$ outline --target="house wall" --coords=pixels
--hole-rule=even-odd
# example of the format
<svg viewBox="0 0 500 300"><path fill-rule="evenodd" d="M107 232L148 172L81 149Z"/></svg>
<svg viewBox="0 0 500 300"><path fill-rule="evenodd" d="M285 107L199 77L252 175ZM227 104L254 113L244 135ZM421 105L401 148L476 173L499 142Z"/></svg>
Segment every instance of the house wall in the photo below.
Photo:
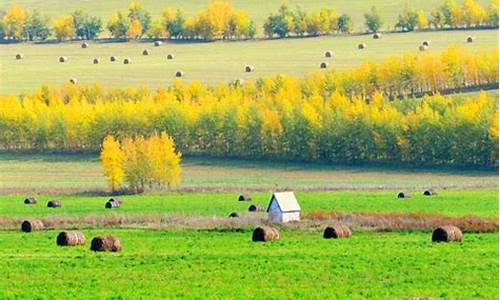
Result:
<svg viewBox="0 0 500 300"><path fill-rule="evenodd" d="M287 212L282 214L282 221L280 222L286 223L292 221L300 221L300 212Z"/></svg>
<svg viewBox="0 0 500 300"><path fill-rule="evenodd" d="M282 214L276 201L273 199L269 208L268 219L269 222L272 223L281 223L282 221Z"/></svg>

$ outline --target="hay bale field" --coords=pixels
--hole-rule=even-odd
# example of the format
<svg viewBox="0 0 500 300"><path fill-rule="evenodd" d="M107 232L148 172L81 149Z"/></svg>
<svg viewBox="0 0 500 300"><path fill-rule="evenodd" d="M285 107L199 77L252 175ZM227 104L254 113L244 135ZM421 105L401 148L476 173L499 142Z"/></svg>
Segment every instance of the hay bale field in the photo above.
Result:
<svg viewBox="0 0 500 300"><path fill-rule="evenodd" d="M433 189L426 189L425 191L424 189L423 195L426 196L433 196L437 195L437 192Z"/></svg>
<svg viewBox="0 0 500 300"><path fill-rule="evenodd" d="M62 63L63 63L68 61L68 58L64 56L60 56L59 58L59 62Z"/></svg>
<svg viewBox="0 0 500 300"><path fill-rule="evenodd" d="M123 60L123 64L131 64L131 62L132 62L130 58L126 58Z"/></svg>
<svg viewBox="0 0 500 300"><path fill-rule="evenodd" d="M144 56L146 56L150 55L150 51L148 49L144 49L142 52L143 57Z"/></svg>
<svg viewBox="0 0 500 300"><path fill-rule="evenodd" d="M326 51L324 55L325 58L329 58L333 57L333 52L331 51Z"/></svg>
<svg viewBox="0 0 500 300"><path fill-rule="evenodd" d="M31 205L36 204L37 202L36 198L34 197L28 197L24 199L24 204Z"/></svg>
<svg viewBox="0 0 500 300"><path fill-rule="evenodd" d="M321 62L320 65L321 70L322 69L326 69L328 67L328 63L324 62Z"/></svg>
<svg viewBox="0 0 500 300"><path fill-rule="evenodd" d="M117 61L117 57L115 56L110 56L110 62L114 62Z"/></svg>
<svg viewBox="0 0 500 300"><path fill-rule="evenodd" d="M422 41L421 45L428 47L430 47L430 41L426 40L425 40L423 41Z"/></svg>
<svg viewBox="0 0 500 300"><path fill-rule="evenodd" d="M154 44L155 47L158 47L162 45L162 41L155 41Z"/></svg>
<svg viewBox="0 0 500 300"><path fill-rule="evenodd" d="M184 75L183 71L179 71L181 70L177 71L176 70L175 77L179 77L178 78L185 76Z"/></svg>
<svg viewBox="0 0 500 300"><path fill-rule="evenodd" d="M115 208L119 208L121 206L121 202L119 201L114 201L114 199L112 199L108 200L105 204L105 208L110 209Z"/></svg>
<svg viewBox="0 0 500 300"><path fill-rule="evenodd" d="M468 38L467 36L466 42L469 43L473 43L475 38L471 36L469 36Z"/></svg>
<svg viewBox="0 0 500 300"><path fill-rule="evenodd" d="M352 233L348 226L342 224L338 224L338 225L329 226L325 228L323 235L324 238L327 239L334 238L332 239L344 238L348 238L352 236Z"/></svg>
<svg viewBox="0 0 500 300"><path fill-rule="evenodd" d="M111 236L97 236L99 237L94 237L91 242L91 245L90 250L98 252L118 252L122 250L122 246L120 241L117 237Z"/></svg>
<svg viewBox="0 0 500 300"><path fill-rule="evenodd" d="M83 42L81 45L81 48L85 49L88 48L89 44L87 42Z"/></svg>
<svg viewBox="0 0 500 300"><path fill-rule="evenodd" d="M374 33L372 37L374 38L372 39L380 39L382 36L382 34L378 32L376 33Z"/></svg>
<svg viewBox="0 0 500 300"><path fill-rule="evenodd" d="M52 208L54 208L61 207L62 203L60 201L56 200L51 200L47 202L47 207Z"/></svg>
<svg viewBox="0 0 500 300"><path fill-rule="evenodd" d="M279 230L275 228L268 226L262 226L255 228L252 235L252 241L257 242L266 242L270 241L277 240L280 238Z"/></svg>
<svg viewBox="0 0 500 300"><path fill-rule="evenodd" d="M59 233L56 240L56 244L59 246L71 246L84 245L86 241L85 235L82 232L78 231L64 231Z"/></svg>
<svg viewBox="0 0 500 300"><path fill-rule="evenodd" d="M358 45L358 49L360 49L361 50L366 48L367 47L365 43L359 43Z"/></svg>
<svg viewBox="0 0 500 300"><path fill-rule="evenodd" d="M174 54L170 54L172 53L168 54L167 55L167 60L173 60L175 58Z"/></svg>
<svg viewBox="0 0 500 300"><path fill-rule="evenodd" d="M245 72L249 73L250 72L254 72L255 70L254 66L250 65L246 65L244 69L245 71Z"/></svg>
<svg viewBox="0 0 500 300"><path fill-rule="evenodd" d="M100 63L100 59L98 58L94 58L93 60L93 64L99 64Z"/></svg>
<svg viewBox="0 0 500 300"><path fill-rule="evenodd" d="M397 194L397 198L411 198L411 194L407 192L402 191Z"/></svg>
<svg viewBox="0 0 500 300"><path fill-rule="evenodd" d="M24 220L21 225L21 230L24 232L29 232L42 230L44 229L44 225L42 221L40 220Z"/></svg>
<svg viewBox="0 0 500 300"><path fill-rule="evenodd" d="M463 237L462 231L457 227L452 225L448 225L446 226L442 226L435 229L432 234L432 241L435 242L461 242Z"/></svg>
<svg viewBox="0 0 500 300"><path fill-rule="evenodd" d="M15 60L20 60L24 59L24 55L20 53L18 53L19 54L16 54L15 58L17 59Z"/></svg>

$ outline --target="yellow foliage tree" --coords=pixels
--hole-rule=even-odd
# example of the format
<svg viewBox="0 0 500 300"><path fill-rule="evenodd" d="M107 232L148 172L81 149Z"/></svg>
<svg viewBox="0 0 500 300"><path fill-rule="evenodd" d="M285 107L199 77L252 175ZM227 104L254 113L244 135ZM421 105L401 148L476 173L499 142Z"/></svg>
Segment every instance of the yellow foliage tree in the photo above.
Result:
<svg viewBox="0 0 500 300"><path fill-rule="evenodd" d="M142 33L142 28L141 24L139 20L133 20L130 24L130 26L127 32L127 37L130 38L136 39L140 37Z"/></svg>
<svg viewBox="0 0 500 300"><path fill-rule="evenodd" d="M26 12L22 6L13 4L6 13L3 18L3 23L5 34L8 38L18 39L22 38L23 34L24 27L26 20Z"/></svg>
<svg viewBox="0 0 500 300"><path fill-rule="evenodd" d="M74 24L72 16L64 16L60 18L55 20L54 19L53 25L54 33L55 37L59 40L65 40L63 39L73 38L75 35L75 31Z"/></svg>
<svg viewBox="0 0 500 300"><path fill-rule="evenodd" d="M102 165L104 169L104 176L107 178L109 186L111 187L112 191L116 191L120 186L122 182L124 177L123 162L123 154L120 148L120 144L111 136L107 136L104 140L102 144L102 148L100 157Z"/></svg>
<svg viewBox="0 0 500 300"><path fill-rule="evenodd" d="M419 10L417 13L417 25L419 29L423 29L427 27L428 26L428 22L426 16L425 17L425 12L423 10Z"/></svg>

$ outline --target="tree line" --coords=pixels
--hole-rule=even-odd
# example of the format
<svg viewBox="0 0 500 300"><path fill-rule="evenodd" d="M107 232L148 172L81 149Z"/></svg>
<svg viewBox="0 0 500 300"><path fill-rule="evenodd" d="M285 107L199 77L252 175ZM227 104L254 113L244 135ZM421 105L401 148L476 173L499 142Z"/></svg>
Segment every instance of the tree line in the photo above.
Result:
<svg viewBox="0 0 500 300"><path fill-rule="evenodd" d="M70 84L58 89L45 86L36 91L18 96L0 96L0 149L16 150L98 151L104 138L109 135L120 141L135 136L147 137L159 132L166 132L172 137L178 150L185 154L206 155L224 157L353 163L362 162L378 162L462 166L498 166L498 106L497 99L484 93L468 97L445 97L438 94L439 89L477 85L486 82L498 84L498 48L489 52L470 53L455 47L439 54L423 53L396 58L392 57L378 63L366 63L351 70L314 72L302 79L280 75L241 83L206 86L198 82L184 83L178 80L166 87L151 91L146 88L113 89L96 85L81 86ZM419 88L435 94L419 100L390 100L395 93L408 93Z"/></svg>
<svg viewBox="0 0 500 300"><path fill-rule="evenodd" d="M59 41L75 39L96 40L105 29L109 32L110 36L117 39L139 39L143 38L162 39L212 40L231 39L251 39L255 37L257 30L254 22L245 11L235 9L231 4L223 0L214 0L203 10L194 16L188 17L181 9L165 8L160 18L154 19L141 3L135 0L130 3L127 11L117 11L106 22L81 10L77 10L70 14L52 20L37 10L27 11L21 6L14 4L6 11L0 11L0 39L19 41L23 40L34 41L42 41L53 37ZM399 16L398 21L394 26L394 30L407 31L430 29L483 28L498 28L498 0L493 0L488 7L483 7L474 0L464 0L462 7L453 0L443 0L442 4L428 15L422 10L416 10L407 4ZM263 33L270 38L282 38L290 36L313 36L333 34L350 34L354 28L352 18L346 14L338 14L334 8L325 8L308 13L299 7L293 10L283 4L277 12L269 15L263 26ZM364 15L367 32L377 32L382 30L384 21L375 6Z"/></svg>

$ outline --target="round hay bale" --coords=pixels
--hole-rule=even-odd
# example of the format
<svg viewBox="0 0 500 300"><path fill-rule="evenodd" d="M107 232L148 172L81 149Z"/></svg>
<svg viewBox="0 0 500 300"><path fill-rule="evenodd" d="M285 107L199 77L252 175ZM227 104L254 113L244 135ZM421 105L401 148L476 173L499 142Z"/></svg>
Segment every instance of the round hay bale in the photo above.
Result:
<svg viewBox="0 0 500 300"><path fill-rule="evenodd" d="M47 206L47 207L52 208L62 207L60 206L62 205L60 201L56 200L50 200L52 201L48 201Z"/></svg>
<svg viewBox="0 0 500 300"><path fill-rule="evenodd" d="M264 211L264 207L263 207L259 205L253 205L253 204L249 206L248 211L251 212L260 212Z"/></svg>
<svg viewBox="0 0 500 300"><path fill-rule="evenodd" d="M38 203L37 202L37 201L35 197L28 197L24 199L24 204L30 205Z"/></svg>
<svg viewBox="0 0 500 300"><path fill-rule="evenodd" d="M250 65L246 65L245 68L245 72L252 72L256 69L254 67Z"/></svg>
<svg viewBox="0 0 500 300"><path fill-rule="evenodd" d="M58 246L69 246L84 245L86 240L86 239L83 233L79 231L63 231L58 234L56 242Z"/></svg>
<svg viewBox="0 0 500 300"><path fill-rule="evenodd" d="M279 239L279 233L278 229L272 227L266 226L261 226L256 228L255 228L252 235L252 241L257 242L265 242Z"/></svg>
<svg viewBox="0 0 500 300"><path fill-rule="evenodd" d="M251 201L252 199L250 195L246 194L241 194L240 196L239 194L238 201Z"/></svg>
<svg viewBox="0 0 500 300"><path fill-rule="evenodd" d="M72 78L68 80L70 81L69 82L72 84L77 84L78 80L76 78Z"/></svg>
<svg viewBox="0 0 500 300"><path fill-rule="evenodd" d="M174 54L167 54L167 60L171 60L174 59L175 55L174 57Z"/></svg>
<svg viewBox="0 0 500 300"><path fill-rule="evenodd" d="M90 250L95 251L104 251L117 252L122 250L122 246L118 238L113 236L99 236L92 239L91 244Z"/></svg>
<svg viewBox="0 0 500 300"><path fill-rule="evenodd" d="M229 214L229 218L235 218L239 217L239 214L237 212L233 212Z"/></svg>
<svg viewBox="0 0 500 300"><path fill-rule="evenodd" d="M426 51L428 47L428 46L423 45L419 45L419 51Z"/></svg>
<svg viewBox="0 0 500 300"><path fill-rule="evenodd" d="M62 57L59 57L59 62L62 63L66 62L68 59L68 58L64 56L60 56Z"/></svg>
<svg viewBox="0 0 500 300"><path fill-rule="evenodd" d="M81 48L85 48L83 49L88 48L88 46L89 46L87 42L83 42L81 45Z"/></svg>
<svg viewBox="0 0 500 300"><path fill-rule="evenodd" d="M24 57L24 55L19 53L18 54L17 53L15 57L16 59L17 60L22 60Z"/></svg>
<svg viewBox="0 0 500 300"><path fill-rule="evenodd" d="M119 201L112 201L110 200L105 203L105 208L109 209L114 208L119 208L121 204Z"/></svg>
<svg viewBox="0 0 500 300"><path fill-rule="evenodd" d="M326 51L324 55L326 58L330 58L333 57L333 52L331 51Z"/></svg>
<svg viewBox="0 0 500 300"><path fill-rule="evenodd" d="M428 47L430 46L430 41L426 40L425 40L423 41L422 41L421 45Z"/></svg>
<svg viewBox="0 0 500 300"><path fill-rule="evenodd" d="M382 35L380 34L382 33L377 33L379 32L373 34L373 39L380 39Z"/></svg>
<svg viewBox="0 0 500 300"><path fill-rule="evenodd" d="M332 239L344 238L348 238L352 236L352 232L351 231L346 225L340 224L339 225L329 226L325 228L323 235L324 238L327 239L334 238Z"/></svg>
<svg viewBox="0 0 500 300"><path fill-rule="evenodd" d="M432 241L435 242L461 242L463 236L461 231L458 227L451 225L446 225L448 226L443 226L436 228L433 232L432 237Z"/></svg>
<svg viewBox="0 0 500 300"><path fill-rule="evenodd" d="M160 41L155 41L154 44L155 47L158 47L162 45L162 42Z"/></svg>
<svg viewBox="0 0 500 300"><path fill-rule="evenodd" d="M117 61L117 57L115 56L110 56L110 61L113 62Z"/></svg>
<svg viewBox="0 0 500 300"><path fill-rule="evenodd" d="M131 59L130 58L126 58L123 60L123 64L131 64Z"/></svg>
<svg viewBox="0 0 500 300"><path fill-rule="evenodd" d="M466 39L467 43L473 43L475 39L474 37L471 36L467 37L467 41Z"/></svg>
<svg viewBox="0 0 500 300"><path fill-rule="evenodd" d="M178 71L175 73L175 77L179 77L179 78L184 76L184 73L182 71Z"/></svg>
<svg viewBox="0 0 500 300"><path fill-rule="evenodd" d="M437 192L435 190L431 189L428 189L424 191L423 194L425 196L432 196L437 195Z"/></svg>
<svg viewBox="0 0 500 300"><path fill-rule="evenodd" d="M121 206L122 201L118 198L111 198L107 201L112 202L118 202Z"/></svg>
<svg viewBox="0 0 500 300"><path fill-rule="evenodd" d="M328 63L324 62L320 63L320 68L322 69L326 69L328 67Z"/></svg>
<svg viewBox="0 0 500 300"><path fill-rule="evenodd" d="M397 198L411 198L411 194L410 194L406 192L399 192L397 196Z"/></svg>
<svg viewBox="0 0 500 300"><path fill-rule="evenodd" d="M21 230L24 232L29 232L42 230L44 229L44 225L42 221L40 220L24 220L21 225Z"/></svg>
<svg viewBox="0 0 500 300"><path fill-rule="evenodd" d="M366 44L365 43L361 43L359 44L358 45L358 49L365 49L366 48Z"/></svg>
<svg viewBox="0 0 500 300"><path fill-rule="evenodd" d="M142 52L142 55L146 56L150 54L150 51L148 49L144 49Z"/></svg>
<svg viewBox="0 0 500 300"><path fill-rule="evenodd" d="M100 59L98 58L94 58L93 60L93 64L99 64L100 63Z"/></svg>

